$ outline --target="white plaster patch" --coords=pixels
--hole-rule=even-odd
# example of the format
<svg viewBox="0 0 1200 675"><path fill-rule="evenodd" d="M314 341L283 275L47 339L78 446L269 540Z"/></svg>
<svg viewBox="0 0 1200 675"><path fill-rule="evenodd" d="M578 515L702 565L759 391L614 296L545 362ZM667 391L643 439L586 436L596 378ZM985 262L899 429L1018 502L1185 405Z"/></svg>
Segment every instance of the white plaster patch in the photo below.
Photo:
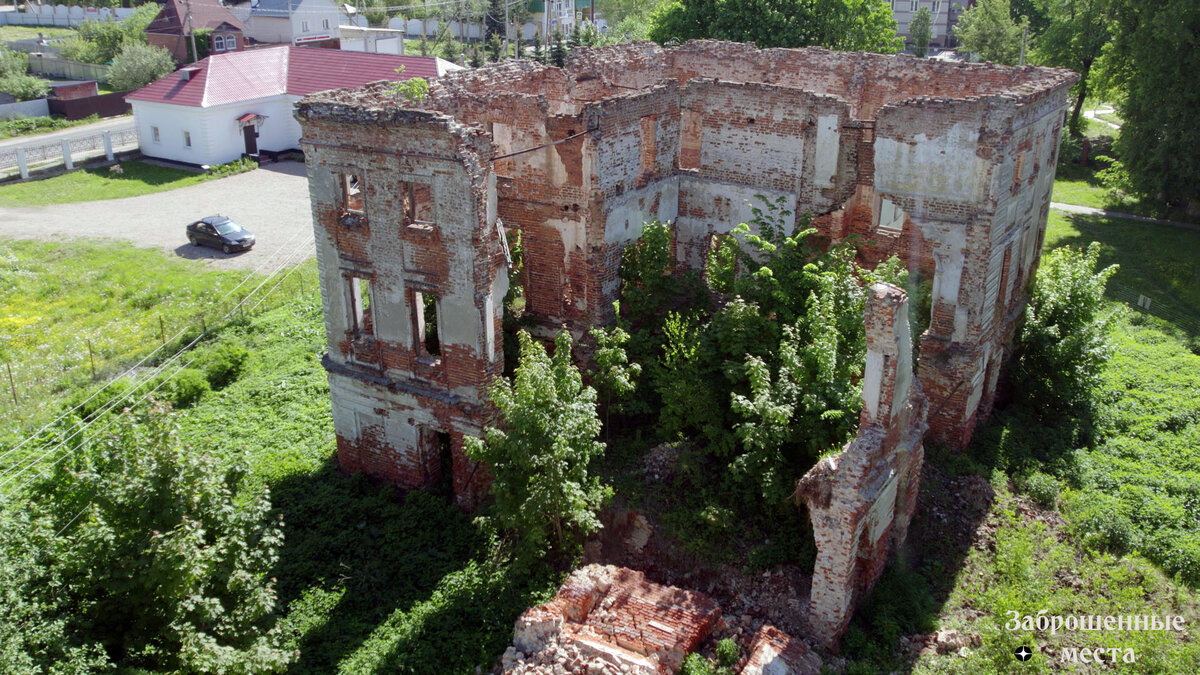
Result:
<svg viewBox="0 0 1200 675"><path fill-rule="evenodd" d="M984 198L988 167L987 163L976 155L979 133L979 122L962 121L955 124L944 134L931 137L919 132L910 140L878 135L875 141L875 184L878 191L930 196L961 201L978 201Z"/></svg>
<svg viewBox="0 0 1200 675"><path fill-rule="evenodd" d="M833 187L838 167L838 160L840 152L840 130L839 117L835 115L822 115L817 118L813 182L818 187Z"/></svg>
<svg viewBox="0 0 1200 675"><path fill-rule="evenodd" d="M878 415L879 402L881 395L881 386L883 374L884 356L879 352L872 350L867 350L865 368L863 378L863 390L862 397L870 419L875 420Z"/></svg>

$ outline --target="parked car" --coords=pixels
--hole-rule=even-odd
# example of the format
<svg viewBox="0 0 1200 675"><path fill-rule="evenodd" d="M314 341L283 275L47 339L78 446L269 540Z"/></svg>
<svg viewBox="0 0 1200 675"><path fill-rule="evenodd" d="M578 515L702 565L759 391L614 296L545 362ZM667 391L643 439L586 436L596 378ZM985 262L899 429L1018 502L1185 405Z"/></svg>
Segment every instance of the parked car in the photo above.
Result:
<svg viewBox="0 0 1200 675"><path fill-rule="evenodd" d="M207 217L187 225L187 238L192 245L206 245L219 248L226 253L250 249L255 244L255 235L250 232L231 219L220 215Z"/></svg>

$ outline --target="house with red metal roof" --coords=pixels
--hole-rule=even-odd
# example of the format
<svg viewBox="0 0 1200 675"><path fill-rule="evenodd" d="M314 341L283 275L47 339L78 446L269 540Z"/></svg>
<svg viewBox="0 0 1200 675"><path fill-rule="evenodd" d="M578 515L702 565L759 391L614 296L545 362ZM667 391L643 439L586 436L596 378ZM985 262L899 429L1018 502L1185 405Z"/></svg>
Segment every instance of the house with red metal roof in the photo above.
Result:
<svg viewBox="0 0 1200 675"><path fill-rule="evenodd" d="M203 31L196 39L205 42L196 46L201 53L218 53L241 50L244 46L246 25L217 0L166 0L160 12L147 27L145 31L149 44L166 48L179 64L193 62L191 38L196 32Z"/></svg>
<svg viewBox="0 0 1200 675"><path fill-rule="evenodd" d="M299 148L300 128L292 113L293 104L301 97L318 91L358 86L381 80L400 81L414 77L433 78L461 67L435 57L403 56L284 46L214 54L125 96L132 108L141 151L146 156L197 165L213 165L233 161L245 155L257 156L260 151L275 152Z"/></svg>

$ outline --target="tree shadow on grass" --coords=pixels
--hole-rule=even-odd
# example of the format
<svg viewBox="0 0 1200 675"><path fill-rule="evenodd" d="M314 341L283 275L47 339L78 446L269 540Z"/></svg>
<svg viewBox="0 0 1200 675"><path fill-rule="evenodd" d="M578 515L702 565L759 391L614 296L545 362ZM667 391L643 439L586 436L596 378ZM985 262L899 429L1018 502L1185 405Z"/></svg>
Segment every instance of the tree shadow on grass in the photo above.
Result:
<svg viewBox="0 0 1200 675"><path fill-rule="evenodd" d="M362 476L344 476L331 460L321 471L284 478L272 486L273 502L285 521L285 541L275 572L283 623L300 654L290 673L333 673L344 667L357 672L474 672L475 665L488 665L511 639L512 621L527 605L532 587L544 588L503 565L487 565L489 541L467 515L440 498L419 490L402 496L395 488L373 484Z"/></svg>

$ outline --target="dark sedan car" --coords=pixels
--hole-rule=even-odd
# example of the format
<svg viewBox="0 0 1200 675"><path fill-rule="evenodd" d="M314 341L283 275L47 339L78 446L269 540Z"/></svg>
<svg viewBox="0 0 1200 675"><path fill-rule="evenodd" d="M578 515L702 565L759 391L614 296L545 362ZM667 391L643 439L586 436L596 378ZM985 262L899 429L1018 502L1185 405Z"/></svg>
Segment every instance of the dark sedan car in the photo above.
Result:
<svg viewBox="0 0 1200 675"><path fill-rule="evenodd" d="M194 245L206 245L221 249L226 253L250 249L255 244L255 236L234 221L224 216L210 216L194 222L187 226L187 236L190 243Z"/></svg>

